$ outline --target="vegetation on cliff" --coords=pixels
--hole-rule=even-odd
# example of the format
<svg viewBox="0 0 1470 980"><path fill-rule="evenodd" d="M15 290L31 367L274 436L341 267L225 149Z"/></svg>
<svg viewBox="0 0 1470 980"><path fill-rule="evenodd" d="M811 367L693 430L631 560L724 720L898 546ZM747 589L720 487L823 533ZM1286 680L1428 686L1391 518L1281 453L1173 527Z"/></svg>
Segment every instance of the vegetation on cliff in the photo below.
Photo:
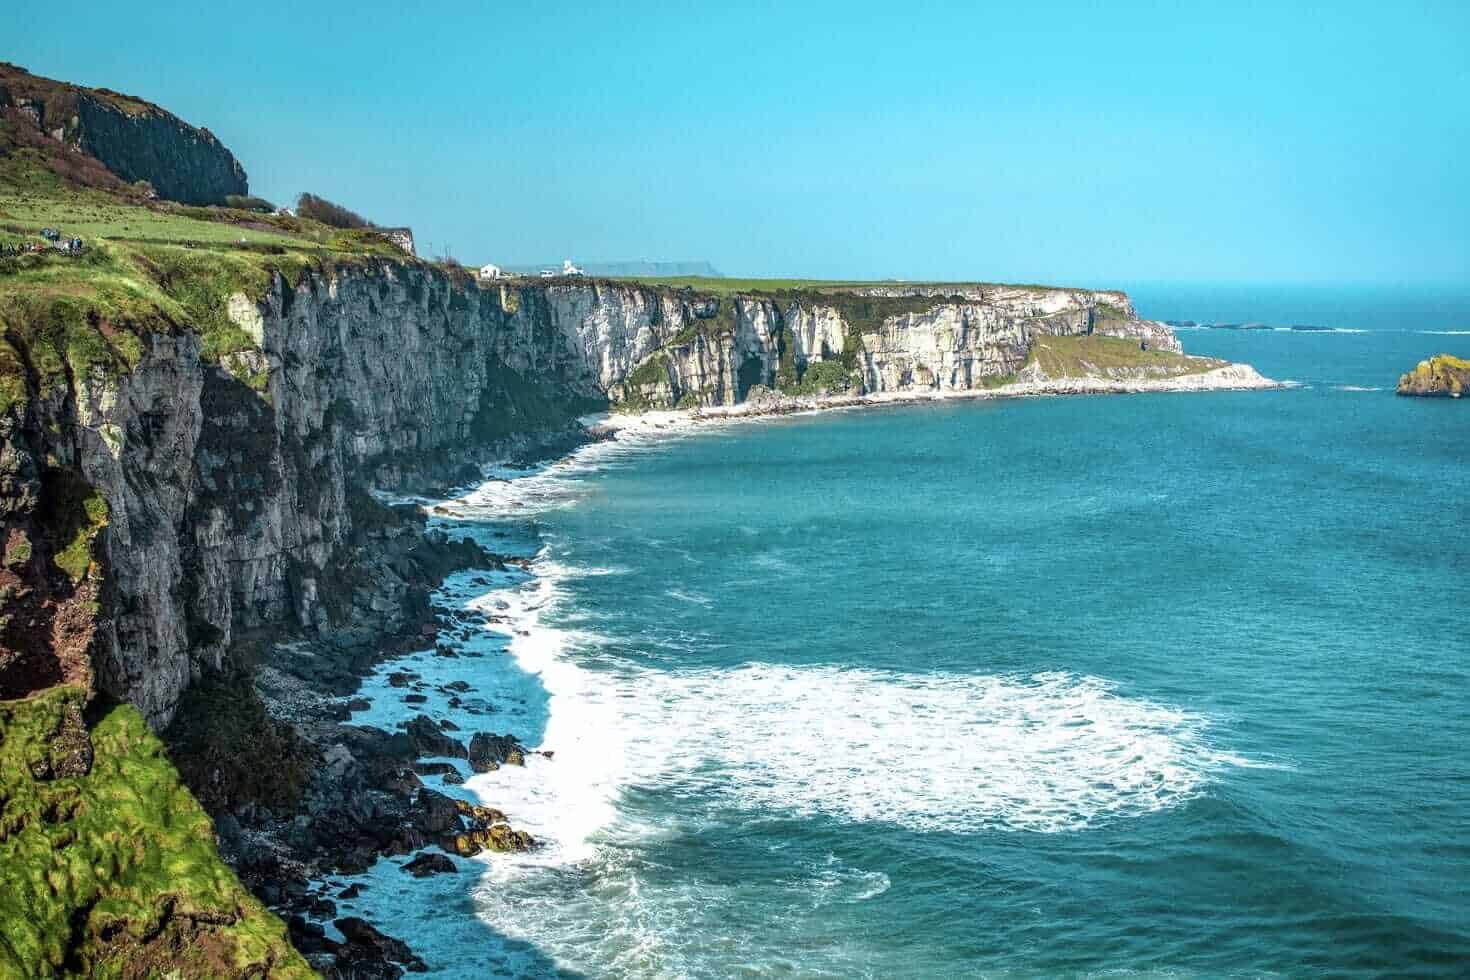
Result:
<svg viewBox="0 0 1470 980"><path fill-rule="evenodd" d="M73 584L79 583L89 571L93 560L93 546L97 535L108 522L110 509L104 496L77 477L72 471L56 468L48 473L46 498L43 503L42 523L52 537L52 560Z"/></svg>
<svg viewBox="0 0 1470 980"><path fill-rule="evenodd" d="M28 374L40 397L65 385L67 377L87 378L130 370L142 356L147 335L191 328L202 335L204 356L214 359L254 347L255 341L228 316L228 298L237 293L254 299L265 294L274 272L294 283L309 269L382 257L403 260L402 252L371 232L334 229L308 220L226 208L202 208L132 199L111 189L84 186L54 172L38 149L23 146L6 148L0 139L0 244L38 242L40 228L55 228L85 241L80 256L56 251L0 256L0 413L27 395ZM13 124L0 120L0 136Z"/></svg>
<svg viewBox="0 0 1470 980"><path fill-rule="evenodd" d="M185 787L139 713L129 705L107 708L92 727L89 747L81 719L82 691L65 685L23 700L0 703L0 974L19 977L78 975L100 977L309 977L315 975L287 941L285 927L246 892L215 850L212 823Z"/></svg>
<svg viewBox="0 0 1470 980"><path fill-rule="evenodd" d="M1025 368L1036 368L1046 377L1054 379L1094 377L1119 378L1160 378L1202 373L1226 366L1227 362L1211 358L1191 356L1148 348L1136 340L1095 335L1041 336L1034 342Z"/></svg>
<svg viewBox="0 0 1470 980"><path fill-rule="evenodd" d="M1470 360L1447 354L1441 353L1419 363L1413 370L1402 375L1398 382L1396 392L1400 395L1460 398L1465 391L1470 390Z"/></svg>
<svg viewBox="0 0 1470 980"><path fill-rule="evenodd" d="M331 227L345 229L363 229L372 227L372 223L358 213L324 198L310 193L301 193L297 203L297 213L300 217L316 221Z"/></svg>
<svg viewBox="0 0 1470 980"><path fill-rule="evenodd" d="M830 296L837 294L856 294L877 289L900 290L944 296L956 286L978 289L997 288L1050 292L1061 287L1038 284L1014 284L979 282L966 283L888 280L842 280L708 277L700 276L626 276L607 278L611 282L636 283L658 288L719 297L776 293L800 292Z"/></svg>

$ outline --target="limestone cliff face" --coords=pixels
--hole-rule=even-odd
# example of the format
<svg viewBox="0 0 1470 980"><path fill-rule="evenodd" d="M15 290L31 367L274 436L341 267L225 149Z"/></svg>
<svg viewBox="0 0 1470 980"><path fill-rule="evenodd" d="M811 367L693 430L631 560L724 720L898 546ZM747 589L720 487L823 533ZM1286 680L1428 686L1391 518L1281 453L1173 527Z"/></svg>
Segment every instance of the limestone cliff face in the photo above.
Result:
<svg viewBox="0 0 1470 980"><path fill-rule="evenodd" d="M279 279L259 302L238 296L230 311L257 338L260 348L213 363L201 358L199 337L186 329L150 336L143 360L127 375L71 378L68 391L16 407L0 421L0 503L7 534L22 534L28 546L4 571L18 582L49 583L54 596L0 645L19 648L21 634L50 637L74 605L92 608L91 657L98 687L137 705L155 726L167 724L185 687L205 666L219 666L242 633L273 624L312 630L351 617L350 598L342 599L343 551L354 523L354 500L368 485L390 488L467 476L463 464L478 454L576 440L575 412L602 404L581 353L536 315L507 316L493 294L454 286L444 276L418 266L386 264L310 275L294 286ZM107 500L107 517L74 583L61 573L63 545L45 511L47 473L75 473ZM62 669L30 659L0 657L0 685L13 695L58 681ZM263 392L238 379L262 373ZM7 625L16 604L6 591Z"/></svg>
<svg viewBox="0 0 1470 980"><path fill-rule="evenodd" d="M1174 333L1162 324L1139 320L1125 294L1035 287L876 287L839 293L796 292L718 298L653 292L639 287L607 283L561 284L545 288L545 302L558 329L571 333L592 355L589 365L612 400L637 407L710 406L739 404L752 386L798 387L811 366L824 362L840 368L823 376L837 378L848 393L969 390L1015 374L1025 363L1035 336L1100 334L1137 340L1157 350L1181 351Z"/></svg>
<svg viewBox="0 0 1470 980"><path fill-rule="evenodd" d="M0 419L0 500L7 535L21 534L36 547L6 557L6 573L44 599L4 637L65 635L64 625L82 621L71 647L89 645L96 686L138 706L155 726L167 724L192 677L224 662L243 635L273 625L312 632L353 621L350 542L364 488L394 489L474 477L466 464L508 451L570 445L582 436L575 416L615 401L652 405L731 405L754 386L794 385L824 362L855 392L972 388L1020 369L1036 336L1109 332L1165 349L1179 348L1168 329L1138 321L1123 294L999 287L935 290L887 288L849 296L802 293L722 297L608 281L572 280L484 288L417 264L383 260L306 274L297 284L276 277L265 297L234 296L227 311L258 345L214 363L201 357L199 337L185 327L150 337L141 363L122 377L72 377L65 393L33 397ZM106 513L83 527L80 564L72 541L71 578L58 574L67 542L44 526L45 479L72 472L106 499ZM0 660L0 685L15 694L66 671L37 661L43 649L24 662Z"/></svg>

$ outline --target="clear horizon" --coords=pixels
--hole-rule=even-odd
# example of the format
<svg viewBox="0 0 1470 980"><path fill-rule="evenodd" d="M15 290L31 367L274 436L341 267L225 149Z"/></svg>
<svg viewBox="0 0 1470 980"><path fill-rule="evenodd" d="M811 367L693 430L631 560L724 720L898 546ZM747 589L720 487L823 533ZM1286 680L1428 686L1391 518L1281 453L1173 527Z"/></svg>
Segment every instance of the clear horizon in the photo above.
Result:
<svg viewBox="0 0 1470 980"><path fill-rule="evenodd" d="M1464 6L1431 2L1406 10L1349 2L1328 13L1302 6L1166 7L1136 1L1097 12L1071 2L985 12L938 4L912 8L830 4L729 6L694 17L653 4L584 4L557 11L447 9L436 17L370 1L343 14L266 2L227 17L172 1L117 8L94 3L32 8L6 26L0 56L41 75L138 94L219 135L247 168L253 192L287 205L303 190L325 195L385 225L411 224L424 253L511 266L553 261L706 260L726 276L1038 282L1463 285L1470 265L1470 192L1458 174L1470 143L1470 65L1459 51L1470 21Z"/></svg>

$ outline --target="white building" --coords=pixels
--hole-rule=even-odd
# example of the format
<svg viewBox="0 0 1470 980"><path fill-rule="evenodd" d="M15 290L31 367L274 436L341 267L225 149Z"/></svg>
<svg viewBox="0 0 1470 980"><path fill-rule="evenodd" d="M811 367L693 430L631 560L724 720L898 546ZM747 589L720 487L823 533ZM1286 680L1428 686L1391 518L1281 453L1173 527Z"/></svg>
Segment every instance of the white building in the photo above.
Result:
<svg viewBox="0 0 1470 980"><path fill-rule="evenodd" d="M505 277L505 273L499 266L492 264L486 264L479 269L478 277L482 280L497 280Z"/></svg>
<svg viewBox="0 0 1470 980"><path fill-rule="evenodd" d="M585 274L583 269L577 266L569 259L564 259L561 275L566 276L580 276Z"/></svg>

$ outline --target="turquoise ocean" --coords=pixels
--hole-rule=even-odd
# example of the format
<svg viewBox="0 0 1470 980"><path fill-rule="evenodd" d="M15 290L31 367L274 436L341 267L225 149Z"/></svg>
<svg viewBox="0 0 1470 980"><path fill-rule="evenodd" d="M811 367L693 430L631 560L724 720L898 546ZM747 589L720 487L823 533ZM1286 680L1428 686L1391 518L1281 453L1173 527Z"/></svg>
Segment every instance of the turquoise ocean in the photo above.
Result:
<svg viewBox="0 0 1470 980"><path fill-rule="evenodd" d="M354 720L391 728L415 713L384 675L405 668L422 674L428 713L470 730L506 731L553 754L440 789L495 805L547 844L531 855L460 861L461 873L416 881L383 860L359 900L339 904L409 942L439 976L640 977L1465 976L1470 951L1470 404L1394 397L1397 374L1440 349L1470 355L1470 295L1456 290L1137 285L1130 292L1144 317L1274 325L1272 330L1181 329L1186 350L1247 362L1293 387L1278 391L961 401L753 421L622 439L531 470L498 470L435 522L532 561L531 570L455 575L440 598L492 617L453 645L467 656L400 659L364 685L374 705ZM458 679L473 688L452 708L445 685Z"/></svg>

